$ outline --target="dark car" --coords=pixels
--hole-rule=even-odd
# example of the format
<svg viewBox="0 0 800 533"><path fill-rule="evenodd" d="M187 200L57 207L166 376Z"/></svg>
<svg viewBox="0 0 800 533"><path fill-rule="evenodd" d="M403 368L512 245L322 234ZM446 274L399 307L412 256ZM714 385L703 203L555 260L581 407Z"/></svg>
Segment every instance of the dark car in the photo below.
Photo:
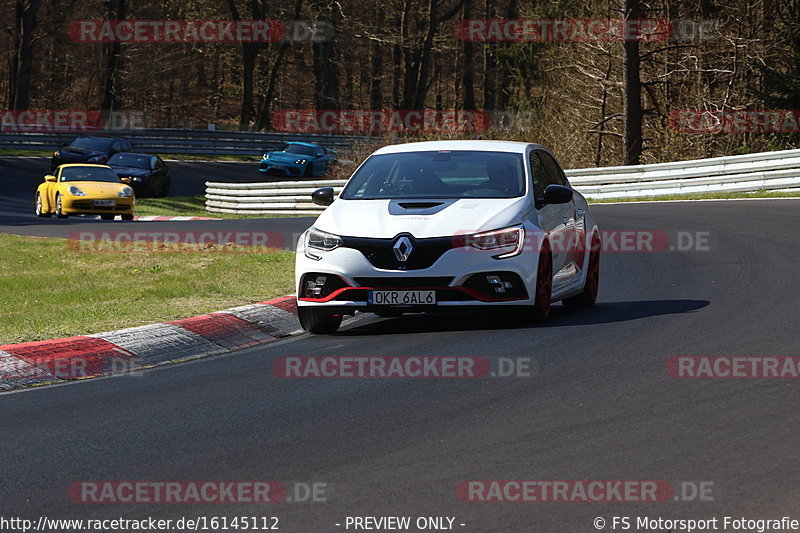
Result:
<svg viewBox="0 0 800 533"><path fill-rule="evenodd" d="M121 152L112 156L107 163L120 178L128 177L137 197L161 197L169 195L170 181L169 168L159 156L132 152Z"/></svg>
<svg viewBox="0 0 800 533"><path fill-rule="evenodd" d="M129 152L133 149L130 141L122 137L115 137L84 135L78 137L58 150L54 152L51 161L51 171L55 170L60 164L77 163L105 164L111 156L119 152Z"/></svg>
<svg viewBox="0 0 800 533"><path fill-rule="evenodd" d="M306 177L317 176L322 176L328 172L337 161L335 152L317 144L301 142L290 142L284 144L276 150L264 154L258 171L269 174L277 174L289 176L302 176Z"/></svg>

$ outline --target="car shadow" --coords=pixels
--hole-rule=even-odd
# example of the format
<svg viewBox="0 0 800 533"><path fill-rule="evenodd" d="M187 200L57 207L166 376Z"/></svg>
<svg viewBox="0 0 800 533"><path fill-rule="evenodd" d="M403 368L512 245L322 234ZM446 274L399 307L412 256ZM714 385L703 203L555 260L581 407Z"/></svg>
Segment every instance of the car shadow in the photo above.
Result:
<svg viewBox="0 0 800 533"><path fill-rule="evenodd" d="M651 300L597 303L594 307L577 310L568 310L563 305L555 304L547 321L538 323L525 318L524 313L514 313L491 311L448 312L424 314L410 314L397 318L388 318L342 330L337 334L346 336L425 333L429 332L518 329L544 327L548 328L569 326L611 323L630 321L655 316L688 313L696 311L709 305L709 300L674 299L676 300Z"/></svg>

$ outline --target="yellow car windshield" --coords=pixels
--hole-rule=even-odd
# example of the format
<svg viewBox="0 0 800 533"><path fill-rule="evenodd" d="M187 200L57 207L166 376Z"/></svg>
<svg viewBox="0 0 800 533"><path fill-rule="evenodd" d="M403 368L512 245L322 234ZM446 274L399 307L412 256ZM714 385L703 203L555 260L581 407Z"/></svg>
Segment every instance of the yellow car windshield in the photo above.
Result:
<svg viewBox="0 0 800 533"><path fill-rule="evenodd" d="M62 169L60 181L64 182L75 181L91 181L102 182L121 183L120 179L115 172L108 168L96 167L68 167Z"/></svg>

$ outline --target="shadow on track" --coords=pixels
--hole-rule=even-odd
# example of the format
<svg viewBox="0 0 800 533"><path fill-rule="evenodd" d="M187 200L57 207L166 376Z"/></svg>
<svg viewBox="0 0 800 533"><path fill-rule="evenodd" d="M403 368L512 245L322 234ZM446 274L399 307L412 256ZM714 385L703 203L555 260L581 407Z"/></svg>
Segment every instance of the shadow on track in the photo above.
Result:
<svg viewBox="0 0 800 533"><path fill-rule="evenodd" d="M475 312L416 314L411 314L396 318L386 319L341 331L336 335L349 336L393 334L408 334L449 331L488 330L534 328L545 328L623 322L655 316L694 312L707 306L710 302L706 300L699 300L677 299L679 300L652 300L598 303L593 308L571 311L559 305L554 305L549 319L542 323L535 323L525 319L523 313L510 314L504 311Z"/></svg>

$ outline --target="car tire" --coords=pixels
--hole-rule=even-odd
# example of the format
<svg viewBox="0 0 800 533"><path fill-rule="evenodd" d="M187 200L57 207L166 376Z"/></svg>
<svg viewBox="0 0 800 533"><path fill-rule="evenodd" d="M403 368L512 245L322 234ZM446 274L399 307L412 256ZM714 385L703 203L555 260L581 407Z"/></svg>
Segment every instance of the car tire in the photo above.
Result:
<svg viewBox="0 0 800 533"><path fill-rule="evenodd" d="M61 195L57 194L55 199L56 203L56 216L59 218L68 218L68 214L63 213L62 206Z"/></svg>
<svg viewBox="0 0 800 533"><path fill-rule="evenodd" d="M343 316L334 314L324 309L301 307L297 307L298 315L301 326L306 332L317 334L326 334L335 333L341 324Z"/></svg>
<svg viewBox="0 0 800 533"><path fill-rule="evenodd" d="M47 218L51 217L51 213L43 211L43 204L41 194L37 192L35 203L35 213L38 217Z"/></svg>
<svg viewBox="0 0 800 533"><path fill-rule="evenodd" d="M566 308L574 309L593 306L596 301L599 284L599 269L601 242L599 237L595 234L592 238L587 269L587 276L583 290L580 294L564 299L563 302Z"/></svg>
<svg viewBox="0 0 800 533"><path fill-rule="evenodd" d="M121 219L125 221L131 221L134 219L134 215L132 214L123 214L122 216L121 214Z"/></svg>
<svg viewBox="0 0 800 533"><path fill-rule="evenodd" d="M535 301L531 310L534 321L543 321L547 319L550 313L552 298L552 256L549 244L546 241L539 253L539 258L537 270Z"/></svg>
<svg viewBox="0 0 800 533"><path fill-rule="evenodd" d="M313 166L310 162L306 164L306 167L304 171L304 177L312 177L313 175Z"/></svg>

